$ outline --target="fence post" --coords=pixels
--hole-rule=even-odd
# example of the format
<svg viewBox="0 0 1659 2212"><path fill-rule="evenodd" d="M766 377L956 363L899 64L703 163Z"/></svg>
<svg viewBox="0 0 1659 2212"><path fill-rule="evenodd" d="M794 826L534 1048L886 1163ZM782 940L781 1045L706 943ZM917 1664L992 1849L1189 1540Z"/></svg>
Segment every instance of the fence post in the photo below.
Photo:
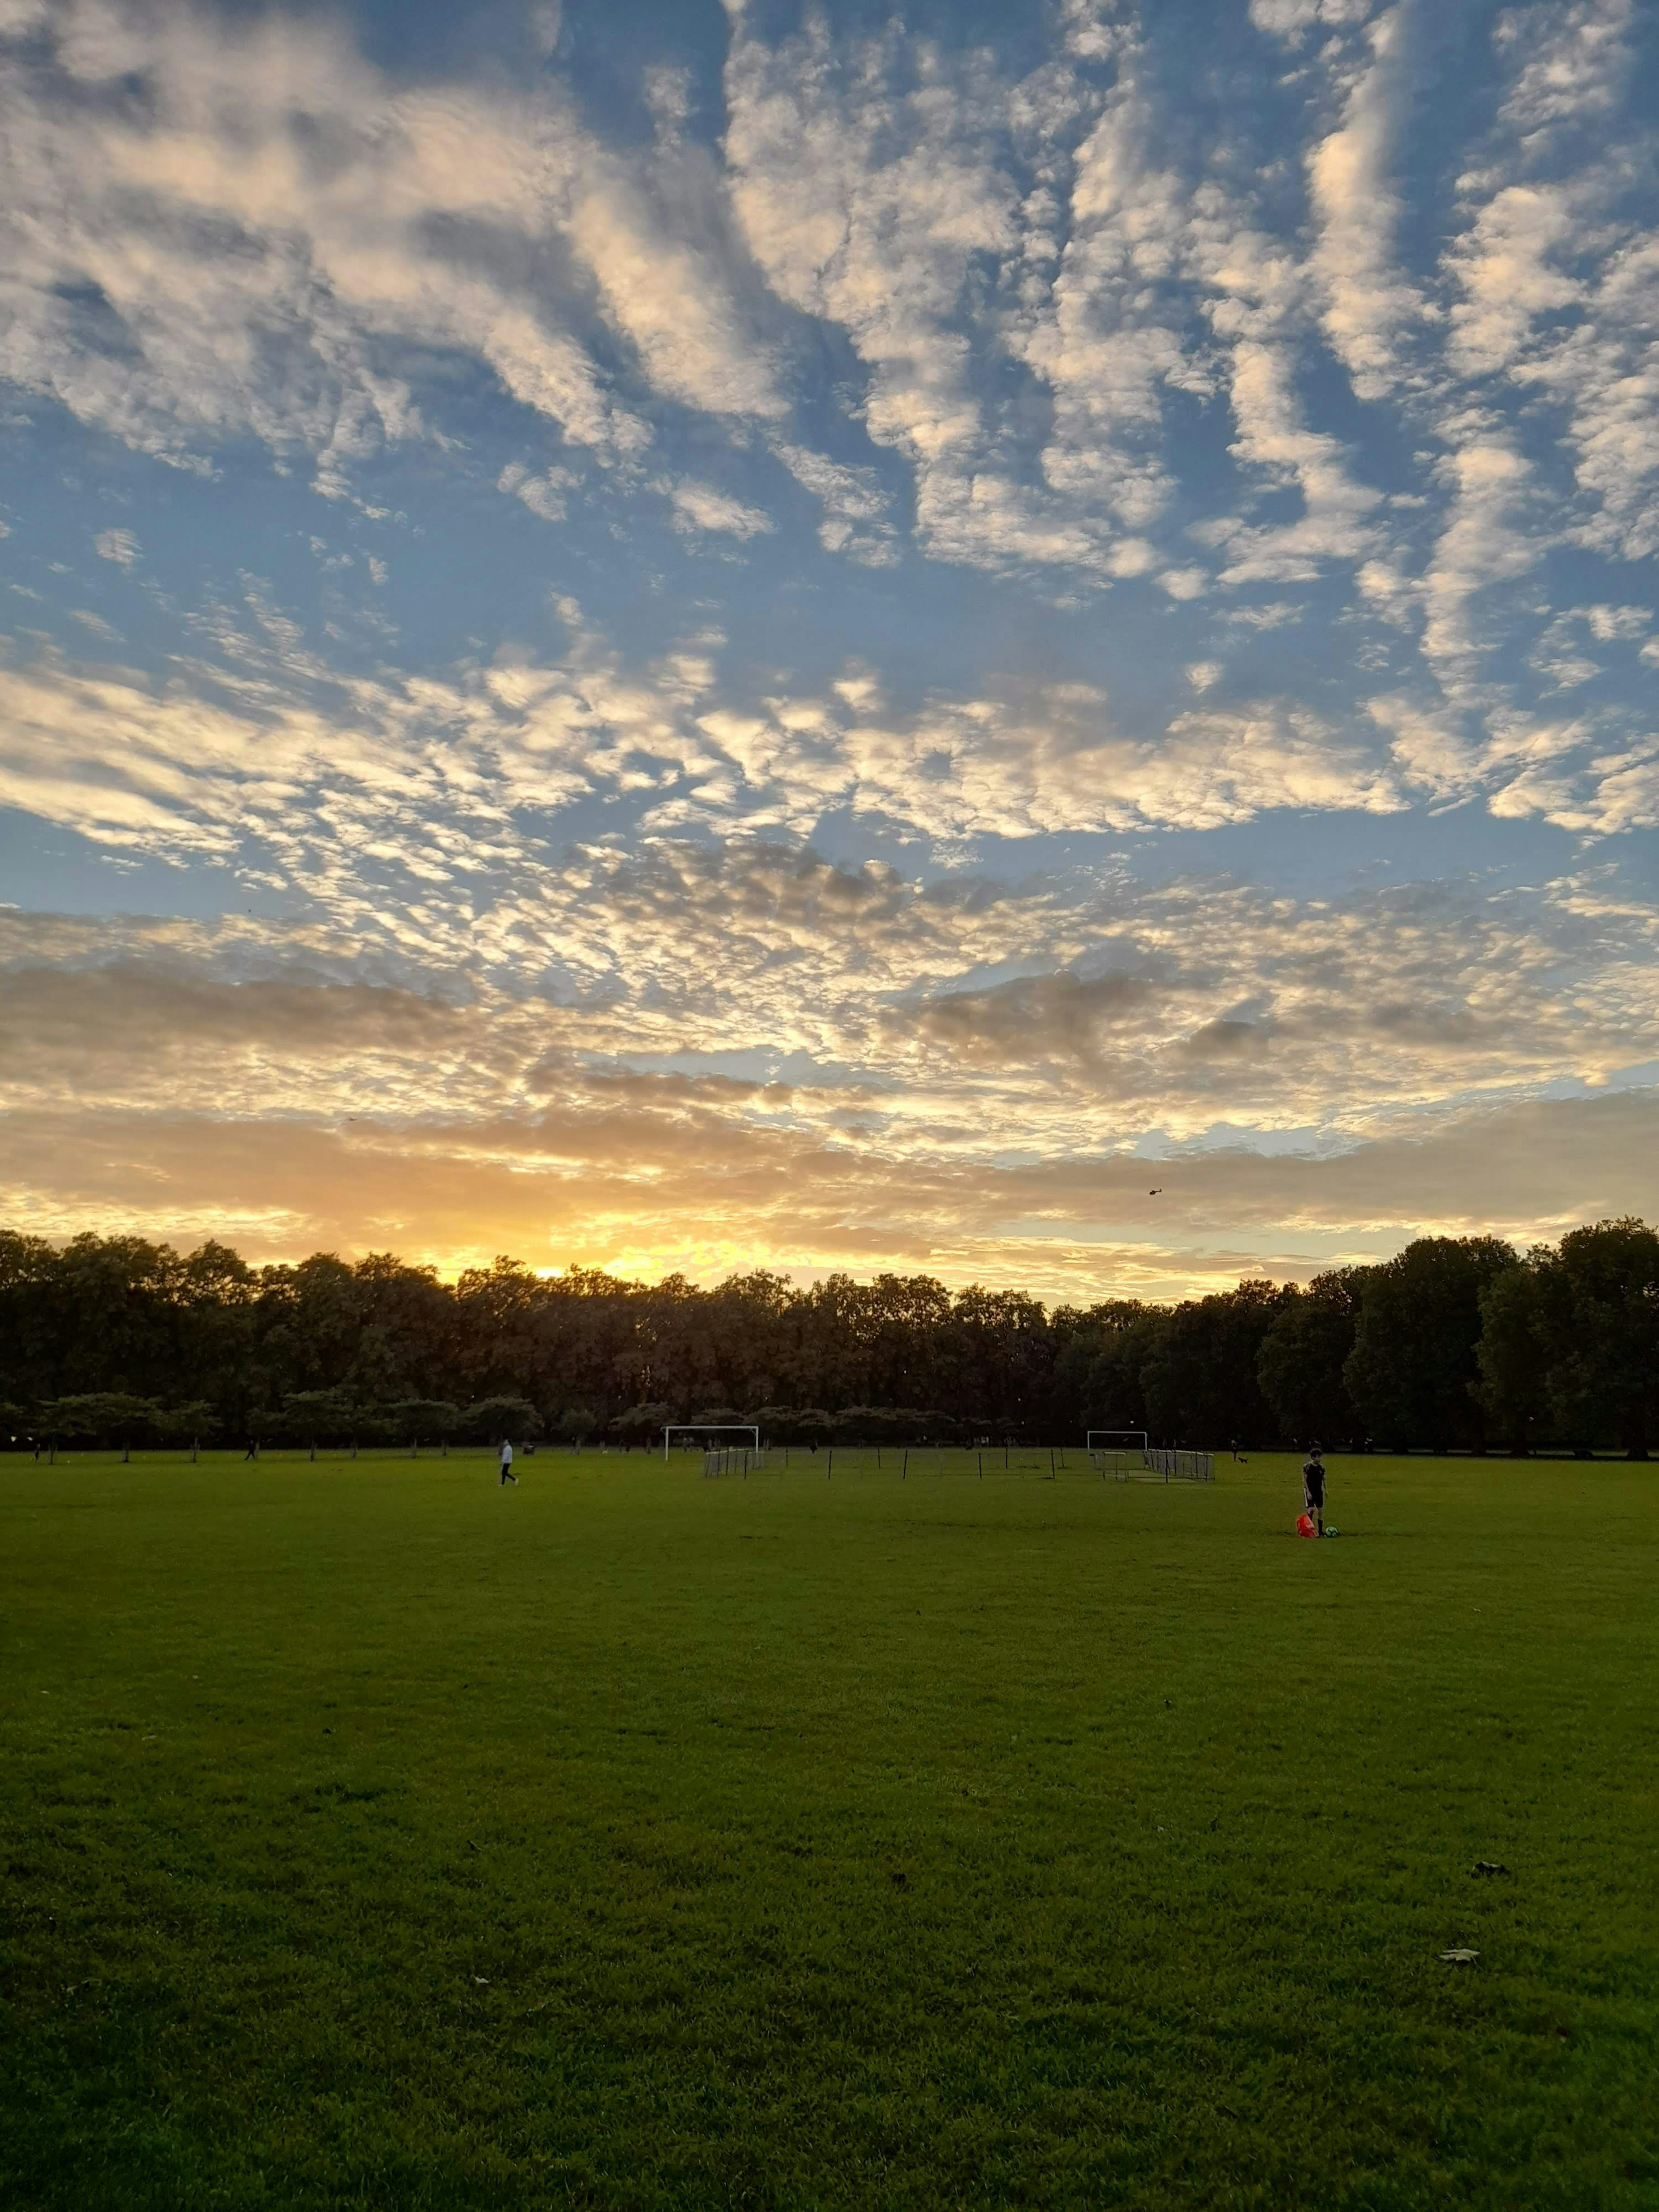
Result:
<svg viewBox="0 0 1659 2212"><path fill-rule="evenodd" d="M830 1480L833 1468L833 1447L828 1450L826 1470L826 1480Z"/></svg>
<svg viewBox="0 0 1659 2212"><path fill-rule="evenodd" d="M902 1480L908 1480L908 1448L904 1450L902 1467Z"/></svg>
<svg viewBox="0 0 1659 2212"><path fill-rule="evenodd" d="M983 1472L983 1454L981 1450L977 1455L978 1474L979 1479L982 1480Z"/></svg>

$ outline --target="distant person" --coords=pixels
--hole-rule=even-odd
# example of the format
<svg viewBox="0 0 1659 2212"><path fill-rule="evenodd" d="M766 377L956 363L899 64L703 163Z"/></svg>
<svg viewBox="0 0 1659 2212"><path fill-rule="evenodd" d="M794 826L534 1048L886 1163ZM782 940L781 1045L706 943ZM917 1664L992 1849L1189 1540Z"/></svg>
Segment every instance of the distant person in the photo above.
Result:
<svg viewBox="0 0 1659 2212"><path fill-rule="evenodd" d="M1304 1512L1313 1516L1319 1535L1323 1536L1323 1510L1325 1500L1325 1471L1321 1448L1316 1443L1310 1445L1303 1469L1304 1504Z"/></svg>
<svg viewBox="0 0 1659 2212"><path fill-rule="evenodd" d="M511 1481L517 1487L517 1476L513 1473L514 1449L510 1440L503 1439L499 1452L500 1481L501 1486Z"/></svg>

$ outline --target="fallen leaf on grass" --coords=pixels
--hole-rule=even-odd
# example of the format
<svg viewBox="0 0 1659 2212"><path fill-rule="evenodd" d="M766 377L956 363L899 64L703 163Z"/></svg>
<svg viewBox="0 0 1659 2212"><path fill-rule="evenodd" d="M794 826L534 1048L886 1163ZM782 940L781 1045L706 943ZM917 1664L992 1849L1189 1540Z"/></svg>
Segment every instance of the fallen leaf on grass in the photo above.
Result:
<svg viewBox="0 0 1659 2212"><path fill-rule="evenodd" d="M1471 1871L1474 1875L1483 1877L1510 1875L1510 1869L1502 1863L1482 1860L1475 1863Z"/></svg>
<svg viewBox="0 0 1659 2212"><path fill-rule="evenodd" d="M1441 1961L1462 1965L1474 1963L1480 1954L1475 1949L1461 1947L1455 1947L1439 1954Z"/></svg>
<svg viewBox="0 0 1659 2212"><path fill-rule="evenodd" d="M472 1978L476 1985L485 1986L489 1985L488 1978L478 1977L475 1975Z"/></svg>

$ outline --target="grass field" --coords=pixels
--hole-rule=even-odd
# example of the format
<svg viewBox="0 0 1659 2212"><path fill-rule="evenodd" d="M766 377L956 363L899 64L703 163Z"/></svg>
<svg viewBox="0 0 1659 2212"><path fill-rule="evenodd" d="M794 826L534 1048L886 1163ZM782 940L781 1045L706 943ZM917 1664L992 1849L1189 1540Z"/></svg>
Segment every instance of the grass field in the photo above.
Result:
<svg viewBox="0 0 1659 2212"><path fill-rule="evenodd" d="M484 1461L0 1462L0 2200L15 2208L965 2206L1652 2208L1659 2205L1659 1470L1613 1464L1334 1462L1330 1544L1296 1541L1291 1464L1259 1456L1205 1488L917 1471L838 1451L834 1469L705 1483L690 1463L538 1455L505 1492Z"/></svg>

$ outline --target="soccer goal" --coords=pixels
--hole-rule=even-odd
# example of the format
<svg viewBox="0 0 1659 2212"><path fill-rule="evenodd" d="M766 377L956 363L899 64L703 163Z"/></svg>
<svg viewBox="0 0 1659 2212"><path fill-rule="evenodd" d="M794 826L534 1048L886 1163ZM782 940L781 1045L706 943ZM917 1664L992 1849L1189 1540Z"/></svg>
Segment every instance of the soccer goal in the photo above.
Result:
<svg viewBox="0 0 1659 2212"><path fill-rule="evenodd" d="M738 1435L751 1440L746 1447L729 1446L703 1447L705 1479L729 1474L745 1474L764 1468L765 1461L758 1425L735 1424L667 1424L663 1430L665 1462L669 1457L671 1441L676 1437L694 1438Z"/></svg>
<svg viewBox="0 0 1659 2212"><path fill-rule="evenodd" d="M1214 1455L1211 1453L1186 1449L1151 1448L1145 1431L1091 1430L1086 1432L1085 1445L1091 1469L1106 1480L1171 1482L1176 1480L1208 1482L1214 1480Z"/></svg>
<svg viewBox="0 0 1659 2212"><path fill-rule="evenodd" d="M767 1464L765 1449L745 1447L726 1447L706 1450L703 1455L703 1474L705 1480L730 1475L746 1475L749 1472L763 1471Z"/></svg>
<svg viewBox="0 0 1659 2212"><path fill-rule="evenodd" d="M1115 1430L1091 1430L1086 1432L1085 1447L1091 1470L1103 1477L1121 1480L1138 1478L1144 1473L1148 1443L1147 1432L1140 1431Z"/></svg>

